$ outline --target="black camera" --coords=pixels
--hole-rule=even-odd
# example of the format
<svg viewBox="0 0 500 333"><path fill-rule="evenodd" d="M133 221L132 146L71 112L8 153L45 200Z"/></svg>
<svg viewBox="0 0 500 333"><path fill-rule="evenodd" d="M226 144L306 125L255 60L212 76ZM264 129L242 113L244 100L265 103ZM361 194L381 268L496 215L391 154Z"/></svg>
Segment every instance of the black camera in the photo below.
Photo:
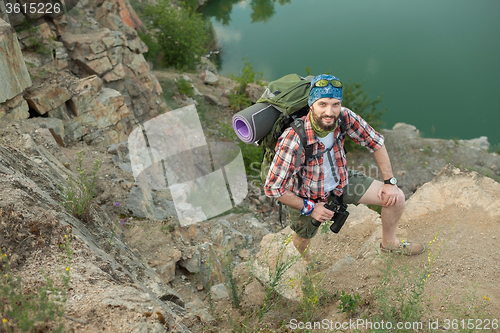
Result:
<svg viewBox="0 0 500 333"><path fill-rule="evenodd" d="M324 207L334 212L332 220L332 224L330 226L330 230L335 233L338 233L344 224L349 214L347 210L347 204L345 204L340 200L336 197L331 205L329 204L325 204ZM314 226L318 227L322 224L318 221L312 218L311 222Z"/></svg>

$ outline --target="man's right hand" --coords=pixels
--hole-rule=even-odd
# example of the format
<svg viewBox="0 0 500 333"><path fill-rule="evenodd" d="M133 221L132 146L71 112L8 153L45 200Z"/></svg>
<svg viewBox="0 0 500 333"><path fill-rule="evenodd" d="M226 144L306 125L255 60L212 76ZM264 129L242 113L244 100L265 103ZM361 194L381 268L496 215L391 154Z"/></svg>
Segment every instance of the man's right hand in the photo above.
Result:
<svg viewBox="0 0 500 333"><path fill-rule="evenodd" d="M316 220L321 223L326 221L330 221L333 217L334 213L333 211L326 208L324 202L320 202L315 205L315 207L310 216Z"/></svg>

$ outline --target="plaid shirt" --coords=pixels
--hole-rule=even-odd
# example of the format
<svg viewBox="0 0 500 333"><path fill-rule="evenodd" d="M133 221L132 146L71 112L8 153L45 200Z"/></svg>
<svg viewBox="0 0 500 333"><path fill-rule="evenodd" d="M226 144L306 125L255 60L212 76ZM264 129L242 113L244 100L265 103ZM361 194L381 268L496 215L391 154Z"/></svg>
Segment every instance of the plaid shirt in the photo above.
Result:
<svg viewBox="0 0 500 333"><path fill-rule="evenodd" d="M302 150L300 168L295 168L296 157L299 149L300 140L298 134L290 127L285 130L278 140L276 147L276 153L268 174L264 188L267 197L281 197L287 189L299 197L305 198L316 201L326 201L328 196L324 189L323 160L324 155L311 159L306 167L305 162L305 150ZM342 107L341 111L346 122L346 134L358 144L367 147L371 153L377 150L384 144L384 137L373 129L364 119L349 109ZM341 194L343 189L347 184L348 175L346 157L343 149L345 137L342 137L340 144L341 150L337 141L342 131L338 125L334 132L335 141L332 149L340 176L340 183L334 190L337 195ZM325 146L320 142L314 133L308 113L303 119L308 145L313 144L313 156L325 150ZM302 187L299 188L299 177L302 177Z"/></svg>

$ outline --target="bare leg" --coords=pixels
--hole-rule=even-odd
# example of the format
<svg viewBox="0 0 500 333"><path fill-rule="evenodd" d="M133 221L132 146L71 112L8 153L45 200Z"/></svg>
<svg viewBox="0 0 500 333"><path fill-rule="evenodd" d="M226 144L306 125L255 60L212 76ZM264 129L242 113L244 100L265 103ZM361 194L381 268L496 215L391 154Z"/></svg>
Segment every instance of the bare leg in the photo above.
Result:
<svg viewBox="0 0 500 333"><path fill-rule="evenodd" d="M359 201L359 203L366 204L370 204L382 206L381 216L382 224L382 246L389 248L399 244L399 241L396 237L396 229L403 212L405 204L405 200L404 193L399 189L398 201L397 204L390 206L384 206L379 198L377 194L380 188L383 184L382 182L375 180L368 189Z"/></svg>
<svg viewBox="0 0 500 333"><path fill-rule="evenodd" d="M292 237L292 241L294 245L298 251L301 255L306 265L310 264L312 262L312 258L309 249L310 239L306 239L301 237L296 233L294 232Z"/></svg>

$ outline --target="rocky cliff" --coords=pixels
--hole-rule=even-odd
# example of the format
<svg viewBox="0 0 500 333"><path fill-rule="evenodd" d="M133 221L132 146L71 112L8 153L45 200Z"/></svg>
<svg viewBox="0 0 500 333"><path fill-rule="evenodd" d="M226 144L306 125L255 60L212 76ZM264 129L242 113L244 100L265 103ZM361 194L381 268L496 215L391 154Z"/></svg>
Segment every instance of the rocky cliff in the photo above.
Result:
<svg viewBox="0 0 500 333"><path fill-rule="evenodd" d="M142 54L148 49L138 36L135 28L142 29L142 24L133 10L125 1L79 1L75 8L58 19L45 18L45 22L36 27L15 33L8 23L0 19L0 39L4 55L0 59L0 72L2 76L2 87L0 95L0 119L17 120L32 117L48 117L62 120L64 128L62 140L69 143L82 140L103 146L125 140L134 126L167 110L160 85Z"/></svg>

